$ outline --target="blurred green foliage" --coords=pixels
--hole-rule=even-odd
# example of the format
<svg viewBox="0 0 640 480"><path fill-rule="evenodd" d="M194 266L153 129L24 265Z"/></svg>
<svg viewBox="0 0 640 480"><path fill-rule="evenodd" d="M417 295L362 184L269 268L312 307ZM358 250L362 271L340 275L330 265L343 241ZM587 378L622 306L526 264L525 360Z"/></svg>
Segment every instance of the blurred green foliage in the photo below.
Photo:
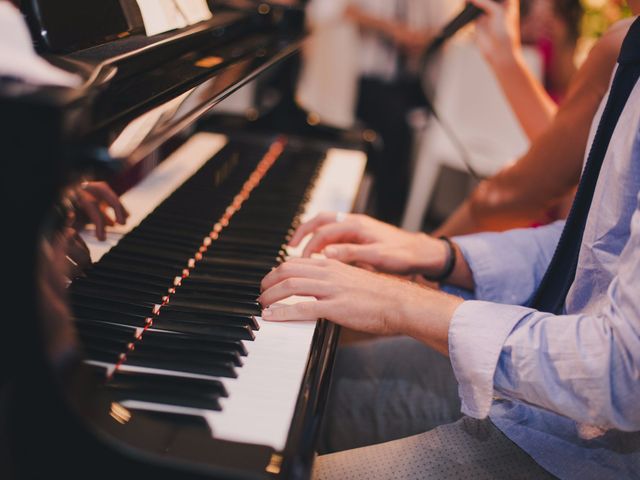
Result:
<svg viewBox="0 0 640 480"><path fill-rule="evenodd" d="M582 28L582 32L585 37L592 38L596 38L600 36L608 29L610 25L623 18L632 15L625 2L620 0L613 1L603 0L582 0L585 11Z"/></svg>

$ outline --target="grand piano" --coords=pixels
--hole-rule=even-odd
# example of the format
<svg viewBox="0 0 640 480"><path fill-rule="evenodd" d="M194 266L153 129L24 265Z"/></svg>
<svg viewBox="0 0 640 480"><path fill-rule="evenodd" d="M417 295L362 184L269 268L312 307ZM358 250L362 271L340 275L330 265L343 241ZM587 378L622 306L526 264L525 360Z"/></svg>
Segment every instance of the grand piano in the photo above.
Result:
<svg viewBox="0 0 640 480"><path fill-rule="evenodd" d="M285 246L296 224L322 210L350 211L359 203L366 156L357 135L306 136L283 131L268 122L240 122L224 127L210 115L221 101L267 76L298 51L305 35L303 7L249 1L209 2L212 14L164 32L151 34L143 3L135 0L25 0L20 4L39 52L52 63L81 77L78 88L34 87L12 81L0 81L0 112L5 245L1 254L5 268L0 403L0 471L1 478L306 478L310 475L338 334L337 326L323 320L276 324L261 321L257 298L260 280L273 266L300 252ZM95 241L90 231L83 234L94 263L69 284L62 284L58 243L68 222L68 212L60 199L65 187L86 177L108 179L121 186L123 202L131 214L127 224L109 229L106 243Z"/></svg>

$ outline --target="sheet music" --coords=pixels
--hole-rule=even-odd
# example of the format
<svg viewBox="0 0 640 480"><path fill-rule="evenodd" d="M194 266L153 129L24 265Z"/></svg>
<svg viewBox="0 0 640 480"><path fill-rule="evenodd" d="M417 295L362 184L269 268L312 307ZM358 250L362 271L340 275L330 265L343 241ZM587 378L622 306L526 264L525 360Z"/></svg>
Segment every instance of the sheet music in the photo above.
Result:
<svg viewBox="0 0 640 480"><path fill-rule="evenodd" d="M212 18L212 13L206 0L175 0L178 6L189 24L194 24Z"/></svg>
<svg viewBox="0 0 640 480"><path fill-rule="evenodd" d="M196 23L200 21L210 19L212 15L206 0L137 0L142 16L147 36L155 35Z"/></svg>

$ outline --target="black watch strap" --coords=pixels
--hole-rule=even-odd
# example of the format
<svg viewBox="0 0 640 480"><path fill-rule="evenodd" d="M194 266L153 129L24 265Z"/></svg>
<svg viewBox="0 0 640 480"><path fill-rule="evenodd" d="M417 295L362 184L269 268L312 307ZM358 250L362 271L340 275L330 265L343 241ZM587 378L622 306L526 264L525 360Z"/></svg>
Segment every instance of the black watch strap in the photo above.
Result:
<svg viewBox="0 0 640 480"><path fill-rule="evenodd" d="M447 255L443 269L441 273L437 275L433 276L423 275L423 277L429 281L436 282L442 282L449 278L453 272L455 268L457 257L456 250L452 242L447 236L442 236L438 238L444 241L447 246Z"/></svg>

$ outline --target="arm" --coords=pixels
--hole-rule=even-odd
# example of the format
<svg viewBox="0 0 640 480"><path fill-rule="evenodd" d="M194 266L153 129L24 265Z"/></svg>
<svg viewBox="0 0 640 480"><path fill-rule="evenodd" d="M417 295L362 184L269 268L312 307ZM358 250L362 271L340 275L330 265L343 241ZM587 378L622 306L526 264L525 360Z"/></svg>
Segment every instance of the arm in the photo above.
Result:
<svg viewBox="0 0 640 480"><path fill-rule="evenodd" d="M484 301L520 305L526 304L535 292L547 269L555 250L564 226L564 222L557 222L543 227L513 230L502 233L484 233L454 238L467 267L472 273L475 298ZM463 286L452 277L448 284L456 286Z"/></svg>
<svg viewBox="0 0 640 480"><path fill-rule="evenodd" d="M485 14L476 21L476 43L494 72L520 124L531 141L535 140L550 124L557 110L555 103L529 69L524 59L521 48L519 25L519 3L515 0L504 0L503 4L490 0L472 0L473 4L484 10Z"/></svg>
<svg viewBox="0 0 640 480"><path fill-rule="evenodd" d="M636 432L640 427L640 411L637 407L640 390L638 371L640 364L640 337L639 306L636 286L640 273L640 207L632 218L630 238L619 259L620 267L608 290L608 300L594 313L556 316L521 307L469 302L456 311L450 329L450 348L452 363L460 383L465 413L481 418L487 415L495 390L501 397L531 404L570 418L579 423L596 426L601 430L612 429ZM487 329L485 319L497 319L498 323Z"/></svg>
<svg viewBox="0 0 640 480"><path fill-rule="evenodd" d="M444 269L448 249L444 241L422 233L407 232L364 215L350 214L339 220L334 212L323 212L300 226L289 243L293 247L299 247L306 237L311 235L302 252L302 257L307 258L320 251L328 258L390 274L437 276ZM454 271L447 281L451 285L471 291L476 289L476 297L492 301L523 302L531 295L546 269L562 231L562 223L558 223L541 228L517 230L500 234L481 234L454 239L457 260ZM518 282L503 282L507 272L519 278ZM524 298L517 299L512 292L524 292ZM518 272L512 270L517 266Z"/></svg>
<svg viewBox="0 0 640 480"><path fill-rule="evenodd" d="M557 316L514 305L503 305L482 301L464 301L451 295L326 259L299 259L287 262L267 275L262 283L263 291L259 300L264 307L263 318L272 321L326 318L346 327L383 335L409 335L450 356L459 383L464 413L479 418L488 416L495 392L505 398L532 404L585 424L628 431L640 430L640 410L636 407L640 394L640 384L637 380L640 363L640 328L636 287L640 272L640 206L632 221L630 239L620 258L620 269L609 289L609 301L592 315L579 314ZM315 298L292 306L277 303L293 295L302 295ZM524 251L529 241L524 235L509 239L513 246ZM467 255L475 257L486 252L469 246ZM514 278L510 274L502 281L506 284ZM490 255L502 254L497 246ZM469 257L469 264L480 261Z"/></svg>
<svg viewBox="0 0 640 480"><path fill-rule="evenodd" d="M466 201L455 211L438 231L437 235L457 235L486 230L502 230L526 226L543 218L548 210L562 201L565 196L573 194L573 189L579 180L591 122L607 89L620 46L630 25L630 19L617 23L594 47L588 58L576 75L567 96L550 127L533 143L529 152L515 163L507 167L492 178L482 182Z"/></svg>
<svg viewBox="0 0 640 480"><path fill-rule="evenodd" d="M395 43L399 47L404 49L414 54L423 50L433 36L432 30L418 31L414 31L407 26L400 22L386 19L373 15L358 7L353 5L348 5L345 10L345 16L360 28L380 35Z"/></svg>
<svg viewBox="0 0 640 480"><path fill-rule="evenodd" d="M332 247L341 253L332 252L340 261L333 259L305 258L290 260L267 275L262 282L263 291L259 300L264 309L263 318L274 321L326 318L352 329L383 335L411 335L443 353L448 353L448 331L453 312L463 302L460 298L393 277L373 273L344 263L368 264L388 272L442 269L446 250L441 241L426 236L406 232L361 215L350 215L341 222L335 221L335 214L328 213L319 215L299 228L291 243L298 246L307 233L314 234L304 250L305 257L327 246L325 253L330 254ZM477 238L475 242L465 239L458 239L461 254L451 281L464 288L473 289L475 281L491 282L491 287L476 289L481 295L494 290L505 296L514 296L523 283L512 280L519 277L532 278L529 290L533 290L545 270L561 229L559 224L550 227ZM307 301L290 306L278 303L293 295L315 297L316 301ZM505 249L517 250L512 257L505 257ZM527 261L540 250L533 263ZM523 263L519 257L526 257Z"/></svg>

